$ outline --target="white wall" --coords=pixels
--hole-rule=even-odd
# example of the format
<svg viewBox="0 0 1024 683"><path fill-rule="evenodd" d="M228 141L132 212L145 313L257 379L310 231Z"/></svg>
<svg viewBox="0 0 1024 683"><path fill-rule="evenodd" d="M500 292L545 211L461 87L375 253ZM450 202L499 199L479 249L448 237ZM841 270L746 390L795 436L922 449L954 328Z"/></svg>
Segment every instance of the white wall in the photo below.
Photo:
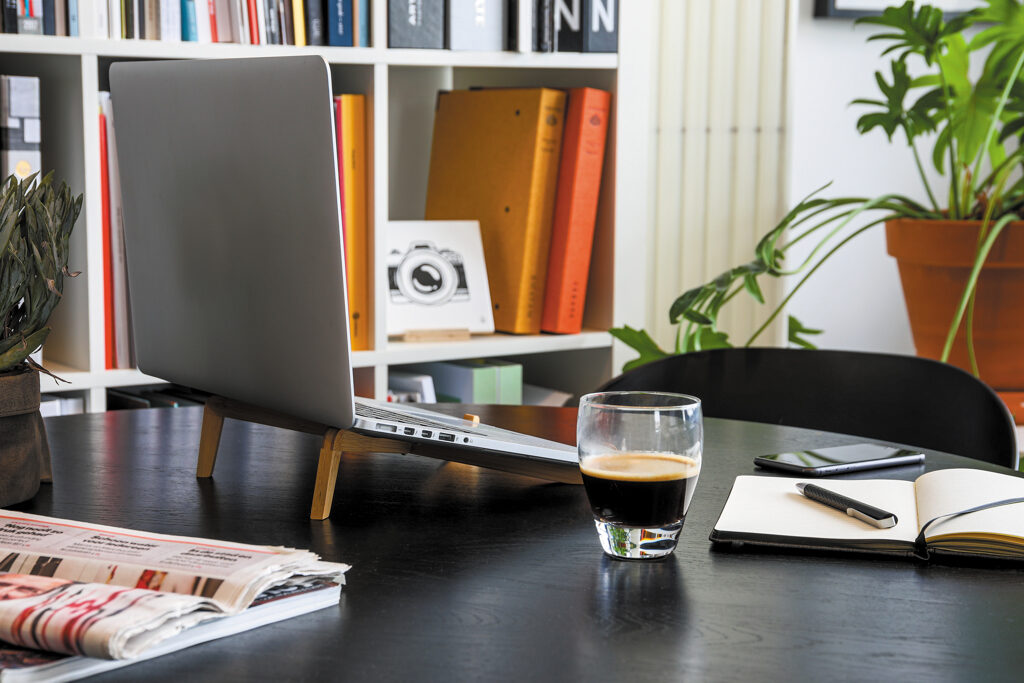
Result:
<svg viewBox="0 0 1024 683"><path fill-rule="evenodd" d="M888 62L879 57L881 43L866 44L865 38L876 30L869 26L854 26L851 19L813 19L813 0L795 2L789 69L790 100L788 205L795 205L802 197L830 180L834 183L825 193L830 196L874 196L898 192L923 202L926 197L904 137L899 132L891 145L879 129L863 137L856 132L856 121L865 108L848 103L858 97L877 98L878 91L873 74L876 69L888 74ZM895 261L886 252L883 226L878 226L850 243L819 270L791 302L790 311L806 325L827 330L815 340L819 347L903 353L914 353ZM930 165L930 149L922 148L923 163ZM938 195L941 185L933 183L933 189Z"/></svg>

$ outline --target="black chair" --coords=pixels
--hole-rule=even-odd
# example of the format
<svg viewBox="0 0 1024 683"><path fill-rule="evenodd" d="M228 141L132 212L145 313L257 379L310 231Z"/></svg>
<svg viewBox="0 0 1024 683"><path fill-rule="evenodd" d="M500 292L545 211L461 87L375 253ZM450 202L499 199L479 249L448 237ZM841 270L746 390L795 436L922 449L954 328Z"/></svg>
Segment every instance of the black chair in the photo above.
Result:
<svg viewBox="0 0 1024 683"><path fill-rule="evenodd" d="M737 348L693 352L662 359L629 371L603 385L601 391L626 390L668 391L692 394L702 399L704 415L838 432L947 452L1014 468L1018 461L1015 425L1007 407L990 387L967 372L941 362L911 356L845 351L766 348Z"/></svg>

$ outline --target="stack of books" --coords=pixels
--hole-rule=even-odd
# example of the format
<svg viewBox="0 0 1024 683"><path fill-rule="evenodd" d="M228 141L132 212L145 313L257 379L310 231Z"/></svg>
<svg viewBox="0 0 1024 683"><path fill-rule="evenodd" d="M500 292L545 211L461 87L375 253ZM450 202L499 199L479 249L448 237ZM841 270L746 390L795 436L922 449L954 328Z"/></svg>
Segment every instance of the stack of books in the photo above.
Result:
<svg viewBox="0 0 1024 683"><path fill-rule="evenodd" d="M610 93L592 88L575 88L565 91L542 88L522 89L511 88L441 92L436 109L425 215L428 220L477 220L480 224L496 330L518 334L581 332L610 108Z"/></svg>

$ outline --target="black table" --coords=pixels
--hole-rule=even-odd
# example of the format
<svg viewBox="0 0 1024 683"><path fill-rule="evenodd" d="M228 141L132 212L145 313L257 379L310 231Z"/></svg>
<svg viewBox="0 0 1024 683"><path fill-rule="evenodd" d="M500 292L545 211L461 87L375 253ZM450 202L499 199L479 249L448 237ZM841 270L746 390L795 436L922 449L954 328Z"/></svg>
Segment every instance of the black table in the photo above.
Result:
<svg viewBox="0 0 1024 683"><path fill-rule="evenodd" d="M707 539L735 476L754 472L750 457L764 452L855 442L854 437L708 418L702 476L676 553L667 561L643 564L610 560L601 554L582 489L413 456L389 455L346 456L341 465L332 516L323 522L308 519L319 440L312 436L232 421L226 423L214 479L196 480L195 469L201 410L185 408L128 411L47 419L55 482L17 510L158 532L310 548L328 559L352 564L339 606L108 673L103 680L485 680L978 680L1020 680L1024 673L1024 569L923 564L895 559L714 550ZM574 409L483 408L484 419L570 442L574 434ZM929 453L927 465L858 475L912 479L928 470L962 465L1009 471L950 455Z"/></svg>

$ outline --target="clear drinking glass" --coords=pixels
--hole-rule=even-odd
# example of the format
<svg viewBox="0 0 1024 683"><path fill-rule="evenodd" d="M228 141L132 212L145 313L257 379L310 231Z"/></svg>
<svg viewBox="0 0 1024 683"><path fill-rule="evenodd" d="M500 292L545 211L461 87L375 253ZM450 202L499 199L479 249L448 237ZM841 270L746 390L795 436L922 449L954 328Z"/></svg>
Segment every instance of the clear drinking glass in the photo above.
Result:
<svg viewBox="0 0 1024 683"><path fill-rule="evenodd" d="M581 474L602 546L607 555L625 559L648 559L664 557L674 551L701 469L703 437L701 401L695 397L679 394L652 392L607 392L586 395L580 401L577 436Z"/></svg>

